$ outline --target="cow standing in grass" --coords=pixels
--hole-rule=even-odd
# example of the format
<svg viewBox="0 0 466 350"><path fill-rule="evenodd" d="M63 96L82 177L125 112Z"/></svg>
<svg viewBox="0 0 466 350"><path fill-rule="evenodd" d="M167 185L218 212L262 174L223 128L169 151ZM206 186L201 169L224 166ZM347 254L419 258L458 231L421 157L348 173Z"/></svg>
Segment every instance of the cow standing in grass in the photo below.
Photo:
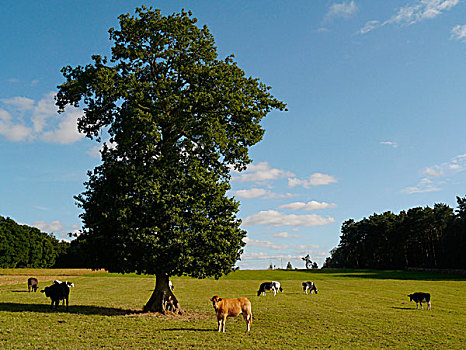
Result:
<svg viewBox="0 0 466 350"><path fill-rule="evenodd" d="M309 294L312 294L312 291L314 291L316 295L318 291L314 283L310 281L309 281L302 283L303 288L303 292L307 295L309 290Z"/></svg>
<svg viewBox="0 0 466 350"><path fill-rule="evenodd" d="M227 317L235 317L242 314L247 326L246 332L249 332L251 327L252 321L252 317L251 304L249 300L245 297L241 297L234 299L227 299L221 298L217 296L213 296L210 300L213 304L214 310L215 308L218 324L218 332L225 331L225 325Z"/></svg>
<svg viewBox="0 0 466 350"><path fill-rule="evenodd" d="M51 298L51 307L52 309L55 305L55 309L58 309L59 303L62 299L64 305L66 300L66 310L68 311L69 298L70 288L74 286L74 284L68 281L64 282L58 281L54 281L53 285L43 288L45 289L40 291L45 294L45 296Z"/></svg>
<svg viewBox="0 0 466 350"><path fill-rule="evenodd" d="M31 290L35 292L37 291L38 287L38 282L37 278L30 277L32 278L28 278L28 292L31 292Z"/></svg>
<svg viewBox="0 0 466 350"><path fill-rule="evenodd" d="M420 304L421 308L422 309L423 309L422 302L426 302L427 304L427 309L430 310L431 308L431 297L429 293L417 292L409 295L407 296L410 297L410 301L412 301L416 302L417 309L418 309Z"/></svg>
<svg viewBox="0 0 466 350"><path fill-rule="evenodd" d="M283 292L280 282L274 281L271 282L265 282L261 284L259 289L257 293L257 296L260 296L262 294L263 296L267 295L264 293L267 291L273 291L275 297L278 291Z"/></svg>

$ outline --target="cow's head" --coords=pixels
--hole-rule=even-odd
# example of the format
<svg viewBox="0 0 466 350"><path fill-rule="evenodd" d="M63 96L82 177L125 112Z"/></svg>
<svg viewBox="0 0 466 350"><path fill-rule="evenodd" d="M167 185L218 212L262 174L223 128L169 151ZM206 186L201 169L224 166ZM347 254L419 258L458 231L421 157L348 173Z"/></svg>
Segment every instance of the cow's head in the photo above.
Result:
<svg viewBox="0 0 466 350"><path fill-rule="evenodd" d="M45 293L46 298L47 297L51 296L49 294L50 287L45 287L44 289L39 292L44 293Z"/></svg>
<svg viewBox="0 0 466 350"><path fill-rule="evenodd" d="M413 295L415 294L411 294L407 296L410 298L410 301L413 301Z"/></svg>
<svg viewBox="0 0 466 350"><path fill-rule="evenodd" d="M219 297L215 295L216 296L214 296L209 300L212 301L213 306L216 311L218 308L218 303L223 299Z"/></svg>

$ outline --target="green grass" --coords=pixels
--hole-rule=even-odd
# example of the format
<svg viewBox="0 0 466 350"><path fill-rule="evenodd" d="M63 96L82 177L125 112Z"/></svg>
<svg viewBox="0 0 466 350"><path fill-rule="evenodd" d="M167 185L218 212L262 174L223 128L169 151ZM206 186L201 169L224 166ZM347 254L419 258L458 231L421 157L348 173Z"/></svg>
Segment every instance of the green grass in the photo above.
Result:
<svg viewBox="0 0 466 350"><path fill-rule="evenodd" d="M36 271L9 270L8 276L18 278L24 274L24 284L0 284L0 349L86 349L90 348L187 349L273 349L301 348L372 349L388 348L415 349L464 349L466 341L466 279L464 275L445 275L417 272L382 271L320 271L310 273L306 271L238 271L218 280L211 279L197 280L185 277L173 279L176 294L184 311L182 316L171 315L143 314L139 311L148 299L154 286L154 277L100 273L85 275L65 271L60 273L76 284L71 291L69 312L50 310L49 301L42 293L27 293L26 279ZM252 301L253 321L251 333L246 334L242 317L227 320L226 334L219 334L214 312L209 298L213 295L229 298L246 296ZM432 293L432 311L416 310L415 303L410 303L407 294L416 291L424 291ZM259 284L268 280L280 280L285 291L274 297L269 293L264 298L256 295ZM300 282L313 279L320 292L316 295L303 295ZM37 270L37 277L58 275L52 271ZM8 274L0 270L0 276Z"/></svg>

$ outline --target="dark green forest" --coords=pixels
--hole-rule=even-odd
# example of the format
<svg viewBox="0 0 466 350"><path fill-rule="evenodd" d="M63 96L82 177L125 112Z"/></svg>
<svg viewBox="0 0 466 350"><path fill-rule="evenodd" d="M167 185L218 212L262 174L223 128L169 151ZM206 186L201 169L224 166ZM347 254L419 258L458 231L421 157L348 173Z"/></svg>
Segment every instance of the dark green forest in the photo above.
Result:
<svg viewBox="0 0 466 350"><path fill-rule="evenodd" d="M374 214L359 221L349 219L342 224L340 242L338 246L331 251L331 255L326 261L324 267L343 268L397 269L420 268L462 269L466 268L466 198L457 197L457 206L456 210L445 204L435 204L433 208L429 207L417 207L395 214L389 211L381 214Z"/></svg>
<svg viewBox="0 0 466 350"><path fill-rule="evenodd" d="M45 268L55 266L58 257L65 254L68 247L69 243L65 242L61 242L52 235L42 232L37 228L19 224L10 218L5 218L0 215L0 268L19 268L23 267L38 268Z"/></svg>

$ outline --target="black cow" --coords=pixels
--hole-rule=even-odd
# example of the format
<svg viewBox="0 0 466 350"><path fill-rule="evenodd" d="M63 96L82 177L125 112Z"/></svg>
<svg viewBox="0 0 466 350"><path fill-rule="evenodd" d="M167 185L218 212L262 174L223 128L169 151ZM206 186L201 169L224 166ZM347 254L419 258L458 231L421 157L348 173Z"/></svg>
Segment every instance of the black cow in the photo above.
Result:
<svg viewBox="0 0 466 350"><path fill-rule="evenodd" d="M28 278L28 292L31 292L31 290L35 292L37 291L38 287L38 280L36 278L30 277L32 278Z"/></svg>
<svg viewBox="0 0 466 350"><path fill-rule="evenodd" d="M426 302L427 304L427 309L430 310L431 308L431 300L430 302L431 297L429 293L418 292L414 293L407 296L410 297L410 301L414 301L416 302L417 310L419 307L419 303L421 307L421 309L423 309L422 302Z"/></svg>
<svg viewBox="0 0 466 350"><path fill-rule="evenodd" d="M63 306L66 300L66 309L68 312L69 296L70 290L70 286L74 286L73 284L67 281L66 282L54 281L54 284L41 290L42 293L45 293L45 296L51 298L51 309L55 304L55 309L57 309L59 305L60 300L63 300Z"/></svg>
<svg viewBox="0 0 466 350"><path fill-rule="evenodd" d="M303 287L303 291L306 295L307 294L309 290L309 292L311 295L313 290L314 291L316 295L318 291L314 283L310 281L309 281L301 283Z"/></svg>

